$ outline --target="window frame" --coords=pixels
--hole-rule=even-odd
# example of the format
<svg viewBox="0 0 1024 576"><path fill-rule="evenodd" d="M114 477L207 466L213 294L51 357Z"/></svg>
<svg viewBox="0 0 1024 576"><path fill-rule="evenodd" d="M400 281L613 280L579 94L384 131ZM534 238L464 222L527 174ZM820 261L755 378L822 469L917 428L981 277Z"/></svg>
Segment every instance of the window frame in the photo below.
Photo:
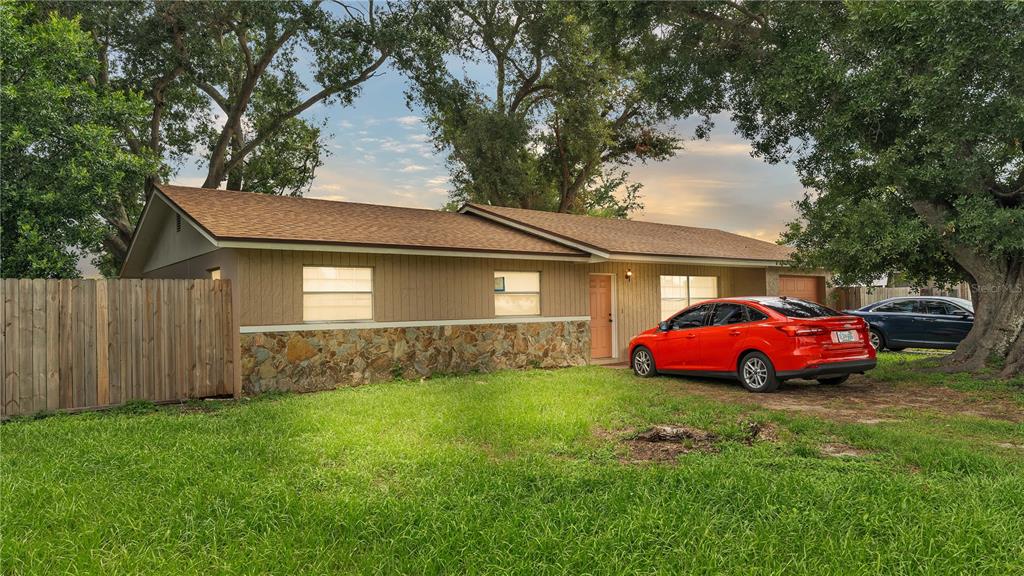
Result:
<svg viewBox="0 0 1024 576"><path fill-rule="evenodd" d="M684 274L658 274L659 281L658 285L659 291L659 315L660 317L666 300L677 301L684 300L683 305L666 318L662 318L663 321L671 320L679 312L697 304L720 297L720 280L719 276L704 276ZM713 278L715 282L715 295L709 298L704 298L697 302L693 302L691 278ZM664 286L661 279L665 277L676 278L686 278L686 294L685 299L677 298L666 298L662 295Z"/></svg>
<svg viewBox="0 0 1024 576"><path fill-rule="evenodd" d="M332 265L303 264L301 268L302 280L302 323L307 324L340 323L352 323L371 322L375 321L375 268L371 266L330 266ZM369 294L370 298L370 303L369 305L370 313L368 318L348 319L337 319L307 320L305 298L306 294ZM370 291L365 291L310 290L305 289L305 275L304 270L307 268L325 268L342 269L369 270L370 274Z"/></svg>
<svg viewBox="0 0 1024 576"><path fill-rule="evenodd" d="M503 289L500 291L492 287L492 296L494 305L493 316L496 318L528 318L539 317L543 315L542 276L542 271L538 270L492 270L492 281L497 280L499 274L537 274L537 291L509 291L503 277ZM499 314L497 311L497 302L496 298L500 295L537 295L537 314Z"/></svg>

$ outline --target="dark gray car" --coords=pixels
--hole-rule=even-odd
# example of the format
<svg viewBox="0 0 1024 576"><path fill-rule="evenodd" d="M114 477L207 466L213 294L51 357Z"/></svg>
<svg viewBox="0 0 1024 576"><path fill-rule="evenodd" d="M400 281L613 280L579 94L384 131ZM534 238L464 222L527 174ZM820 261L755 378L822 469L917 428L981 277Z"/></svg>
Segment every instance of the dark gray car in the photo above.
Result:
<svg viewBox="0 0 1024 576"><path fill-rule="evenodd" d="M877 349L901 350L908 347L944 349L954 349L972 328L974 319L973 306L970 301L958 298L921 296L892 298L873 303L847 313L863 317L869 323L871 343Z"/></svg>

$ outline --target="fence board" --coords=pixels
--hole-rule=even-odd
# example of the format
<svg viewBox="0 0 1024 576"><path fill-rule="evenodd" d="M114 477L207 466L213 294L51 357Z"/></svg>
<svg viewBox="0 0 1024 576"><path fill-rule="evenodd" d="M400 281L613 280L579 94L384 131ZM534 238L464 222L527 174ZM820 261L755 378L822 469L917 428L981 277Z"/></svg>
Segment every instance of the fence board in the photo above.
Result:
<svg viewBox="0 0 1024 576"><path fill-rule="evenodd" d="M59 383L64 383L63 387L59 384L60 395L59 405L60 409L67 409L73 406L73 350L71 280L61 280L58 285L59 297L59 317L58 321L59 355Z"/></svg>
<svg viewBox="0 0 1024 576"><path fill-rule="evenodd" d="M73 410L121 403L134 399L161 401L234 394L237 365L235 360L237 340L229 280L33 280L3 279L0 323L3 352L0 356L0 416L6 417L46 410Z"/></svg>
<svg viewBox="0 0 1024 576"><path fill-rule="evenodd" d="M19 341L18 326L16 322L18 315L18 281L14 279L3 279L4 293L4 346L3 403L0 407L5 412L9 409L18 410L18 361Z"/></svg>
<svg viewBox="0 0 1024 576"><path fill-rule="evenodd" d="M32 349L32 306L33 294L31 280L21 279L19 283L19 317L18 321L19 327L19 343L21 347L19 354L19 405L22 409L30 412L35 410L32 401L33 392Z"/></svg>
<svg viewBox="0 0 1024 576"><path fill-rule="evenodd" d="M46 308L45 279L33 279L32 284L32 360L33 366L32 411L46 410Z"/></svg>
<svg viewBox="0 0 1024 576"><path fill-rule="evenodd" d="M109 404L109 360L108 337L108 305L107 280L96 281L96 320L95 324L96 334L96 358L97 386L96 405L104 406Z"/></svg>
<svg viewBox="0 0 1024 576"><path fill-rule="evenodd" d="M46 403L45 410L54 411L60 408L59 377L59 349L60 345L59 328L59 280L47 280L45 284L46 306L46 324L45 328L46 348Z"/></svg>

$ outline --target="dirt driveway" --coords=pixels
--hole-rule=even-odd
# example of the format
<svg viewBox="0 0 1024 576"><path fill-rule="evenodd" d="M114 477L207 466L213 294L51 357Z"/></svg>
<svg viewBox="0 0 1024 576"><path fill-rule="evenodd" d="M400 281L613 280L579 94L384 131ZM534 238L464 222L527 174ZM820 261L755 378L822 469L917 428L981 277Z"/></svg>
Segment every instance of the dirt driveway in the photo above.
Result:
<svg viewBox="0 0 1024 576"><path fill-rule="evenodd" d="M870 424L900 419L900 412L906 410L943 415L964 415L1015 422L1024 422L1024 406L1013 398L1012 392L1001 390L981 392L963 392L939 386L901 384L897 385L877 381L862 375L854 375L840 386L824 386L813 382L791 381L783 383L777 392L768 394L754 394L746 392L735 382L685 378L669 378L666 385L670 391L682 394L696 394L733 403L746 403L771 409L806 413L826 419Z"/></svg>

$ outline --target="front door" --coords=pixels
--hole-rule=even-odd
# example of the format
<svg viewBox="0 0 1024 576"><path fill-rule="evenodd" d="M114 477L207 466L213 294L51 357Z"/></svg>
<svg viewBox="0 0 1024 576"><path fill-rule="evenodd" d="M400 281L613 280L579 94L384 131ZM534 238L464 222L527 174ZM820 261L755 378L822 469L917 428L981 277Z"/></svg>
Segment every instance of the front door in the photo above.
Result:
<svg viewBox="0 0 1024 576"><path fill-rule="evenodd" d="M595 359L602 358L610 358L613 352L612 339L612 277L608 275L590 275L590 314L591 336L591 357Z"/></svg>
<svg viewBox="0 0 1024 576"><path fill-rule="evenodd" d="M701 329L700 340L700 370L715 372L731 372L735 371L739 351L738 347L747 329L745 307L739 304L731 303L719 303L715 307L711 317L707 323L708 327Z"/></svg>
<svg viewBox="0 0 1024 576"><path fill-rule="evenodd" d="M656 368L672 371L700 370L701 333L707 329L703 327L714 304L703 304L686 309L667 321L668 325L668 330L660 332L654 350Z"/></svg>

